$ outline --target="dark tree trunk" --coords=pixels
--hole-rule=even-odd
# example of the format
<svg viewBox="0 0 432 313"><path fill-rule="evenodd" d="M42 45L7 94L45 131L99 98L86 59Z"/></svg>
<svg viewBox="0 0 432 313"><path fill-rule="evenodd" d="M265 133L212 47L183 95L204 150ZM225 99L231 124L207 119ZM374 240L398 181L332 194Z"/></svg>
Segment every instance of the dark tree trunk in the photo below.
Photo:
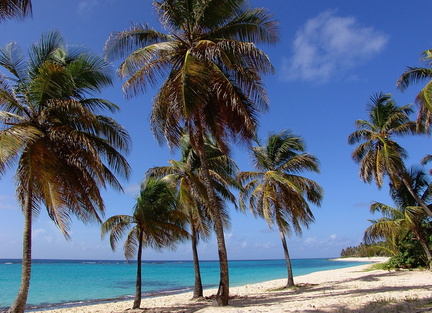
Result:
<svg viewBox="0 0 432 313"><path fill-rule="evenodd" d="M22 267L21 282L19 291L15 300L7 312L10 313L24 313L29 291L31 272L31 256L32 244L31 240L32 228L32 210L31 203L32 193L29 189L24 209L24 218L23 241L23 250Z"/></svg>
<svg viewBox="0 0 432 313"><path fill-rule="evenodd" d="M141 272L142 268L141 264L142 256L142 244L143 236L142 231L139 231L139 238L137 256L137 268L136 287L136 291L133 305L133 309L137 309L140 308L141 303L142 291L141 287L142 283L142 274Z"/></svg>
<svg viewBox="0 0 432 313"><path fill-rule="evenodd" d="M195 227L192 221L191 226L191 235L193 257L194 269L194 276L195 280L194 282L194 286L193 299L203 297L203 289L200 271L200 269L198 253L197 249L198 241Z"/></svg>
<svg viewBox="0 0 432 313"><path fill-rule="evenodd" d="M220 281L218 291L216 295L215 302L218 306L224 306L228 305L229 297L229 277L228 260L224 235L223 225L219 206L211 181L207 157L202 148L199 155L203 172L203 180L208 196L208 206L213 220L215 232L217 240L220 271Z"/></svg>
<svg viewBox="0 0 432 313"><path fill-rule="evenodd" d="M428 264L427 264L429 269L432 269L431 267L432 263L432 254L426 241L426 240L421 232L416 230L417 231L414 231L417 238L422 247L423 248L426 255L427 256Z"/></svg>
<svg viewBox="0 0 432 313"><path fill-rule="evenodd" d="M428 216L432 218L432 212L422 199L420 198L412 188L412 186L410 182L407 178L407 174L403 173L400 173L400 176L404 184L410 193L416 201L422 208Z"/></svg>
<svg viewBox="0 0 432 313"><path fill-rule="evenodd" d="M282 231L280 227L279 228L280 237L281 239L284 252L287 270L287 283L286 288L294 287L295 286L294 282L293 277L292 267L290 258L287 244L284 232Z"/></svg>

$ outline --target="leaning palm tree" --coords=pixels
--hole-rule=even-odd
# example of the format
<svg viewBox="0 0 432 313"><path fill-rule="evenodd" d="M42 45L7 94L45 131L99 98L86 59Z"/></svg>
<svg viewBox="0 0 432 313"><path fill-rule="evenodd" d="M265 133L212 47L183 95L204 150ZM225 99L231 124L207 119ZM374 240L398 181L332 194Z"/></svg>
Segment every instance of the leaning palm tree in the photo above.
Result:
<svg viewBox="0 0 432 313"><path fill-rule="evenodd" d="M194 287L193 298L199 298L203 296L203 290L197 246L200 239L206 239L210 237L212 226L212 220L210 211L205 207L207 195L202 179L201 168L199 159L190 145L189 137L183 135L181 145L181 161L169 160L170 166L151 168L146 174L151 177L154 176L162 178L166 181L176 186L178 194L178 201L186 215L190 230L194 268ZM205 147L210 166L210 174L213 180L212 184L216 189L218 201L229 201L235 205L237 200L229 188L238 188L238 184L235 180L235 173L237 169L235 162L221 151L210 138L207 138ZM229 225L229 217L225 210L221 212L225 230Z"/></svg>
<svg viewBox="0 0 432 313"><path fill-rule="evenodd" d="M275 23L264 9L247 9L247 0L163 0L153 2L163 26L168 34L158 31L146 25L136 24L124 31L112 33L105 45L105 53L111 59L126 58L119 68L118 73L122 78L126 78L123 89L127 96L134 96L156 85L160 78L166 78L155 98L151 115L152 130L161 143L165 139L170 147L178 146L184 131L190 136L191 144L200 159L206 191L208 195L207 206L212 212L218 246L220 269L220 285L215 299L218 305L228 305L229 287L228 262L222 220L220 216L221 209L212 186L208 163L204 147L205 137L210 133L224 153L228 151L228 140L249 142L254 138L257 122L256 118L259 111L267 108L268 102L263 86L262 74L273 73L273 69L266 54L256 47L255 43L275 43L278 38Z"/></svg>
<svg viewBox="0 0 432 313"><path fill-rule="evenodd" d="M423 52L422 55L421 61L425 63L426 67L408 67L406 71L400 76L396 84L397 88L404 92L411 84L423 81L427 81L425 87L420 91L416 97L416 102L419 106L419 111L417 117L417 131L421 132L425 131L427 134L431 134L432 112L432 50L430 49Z"/></svg>
<svg viewBox="0 0 432 313"><path fill-rule="evenodd" d="M404 185L395 186L391 184L390 186L392 198L396 204L396 208L374 201L370 207L372 213L380 212L384 216L377 220L372 220L372 225L366 229L364 237L365 242L368 243L378 239L390 240L390 242L397 242L405 237L407 233L411 233L421 245L427 258L429 268L432 264L432 254L427 242L423 225L426 215L424 211L418 205L415 200ZM424 172L420 170L416 170L412 169L409 174L412 187L419 196L424 202L429 203L431 199L431 186Z"/></svg>
<svg viewBox="0 0 432 313"><path fill-rule="evenodd" d="M287 130L276 134L269 135L266 145L252 148L252 156L254 165L257 171L242 172L237 176L244 186L239 199L240 205L244 210L247 206L256 216L263 217L271 228L275 223L278 228L286 260L288 278L286 287L293 287L294 283L290 258L285 235L291 236L292 231L298 234L302 233L302 225L307 227L315 220L308 202L320 205L323 194L322 188L314 181L299 175L305 171L319 172L319 165L316 157L305 152L305 145L301 137L296 136Z"/></svg>
<svg viewBox="0 0 432 313"><path fill-rule="evenodd" d="M415 133L416 126L414 122L410 121L409 116L412 112L410 105L406 105L401 107L397 106L390 94L379 93L371 97L371 104L369 108L369 116L368 120L357 120L355 123L357 130L348 136L348 144L353 144L365 141L353 150L352 157L355 162L360 164L360 177L364 182L371 183L374 179L379 189L382 185L384 176L388 176L392 184L397 185L401 182L403 183L417 202L428 215L432 218L432 212L424 202L415 192L412 188L408 174L403 160L408 156L405 149L392 139L396 136Z"/></svg>
<svg viewBox="0 0 432 313"><path fill-rule="evenodd" d="M69 226L72 215L85 222L101 222L100 214L104 213L104 204L99 190L110 185L117 189L122 190L120 183L115 177L116 173L127 177L130 170L127 162L120 152L128 150L130 139L126 131L111 118L94 113L98 111L107 110L114 112L118 109L116 105L104 99L89 97L111 83L111 77L108 72L109 66L104 60L77 48L68 49L59 33L52 32L42 36L41 40L30 48L28 60L24 59L23 54L13 42L0 50L0 66L9 71L11 78L0 75L0 176L17 164L15 178L17 185L17 197L24 215L23 255L21 284L17 297L8 312L24 312L29 288L31 268L31 238L32 220L45 206L49 216L69 240Z"/></svg>
<svg viewBox="0 0 432 313"><path fill-rule="evenodd" d="M31 0L0 0L0 21L16 17L23 17L28 16L32 14L32 4Z"/></svg>
<svg viewBox="0 0 432 313"><path fill-rule="evenodd" d="M127 233L127 235L124 245L124 253L127 261L137 255L137 266L136 291L133 305L133 309L139 308L141 303L141 288L142 284L141 277L141 270L142 250L147 247L155 249L160 249L164 247L175 248L175 243L187 237L187 232L184 228L185 217L182 211L178 209L177 201L174 190L164 181L154 178L147 178L141 185L140 193L136 200L132 216L126 215L118 215L110 217L102 224L101 231L102 237L109 233L111 247L114 251L117 245Z"/></svg>

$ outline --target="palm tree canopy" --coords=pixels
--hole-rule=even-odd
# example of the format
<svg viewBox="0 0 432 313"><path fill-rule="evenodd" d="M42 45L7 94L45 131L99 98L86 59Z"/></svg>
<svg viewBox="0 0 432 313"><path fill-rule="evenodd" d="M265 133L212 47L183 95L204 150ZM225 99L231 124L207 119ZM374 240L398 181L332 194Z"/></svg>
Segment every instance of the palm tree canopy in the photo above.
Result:
<svg viewBox="0 0 432 313"><path fill-rule="evenodd" d="M126 259L130 260L136 255L141 237L142 248L149 247L156 249L160 249L164 247L170 248L174 248L177 241L186 239L188 234L184 228L186 216L178 207L177 199L174 191L166 181L150 177L145 180L141 186L140 194L137 198L132 215L118 215L110 217L102 224L101 231L102 238L110 231L110 243L113 250L115 250L118 244L126 234L126 239L123 247Z"/></svg>
<svg viewBox="0 0 432 313"><path fill-rule="evenodd" d="M28 16L32 14L32 4L31 0L0 0L0 22L3 20L18 17L18 18Z"/></svg>
<svg viewBox="0 0 432 313"><path fill-rule="evenodd" d="M420 82L427 81L425 87L420 91L416 97L416 102L420 107L417 118L418 131L426 131L429 135L431 131L432 113L432 50L430 49L423 52L422 55L421 61L425 63L426 67L407 67L407 69L399 78L396 84L396 87L403 91L407 89L411 84L414 84Z"/></svg>
<svg viewBox="0 0 432 313"><path fill-rule="evenodd" d="M211 233L211 210L205 208L207 201L208 195L202 179L202 171L200 159L192 148L190 144L189 136L184 135L181 140L181 157L180 161L172 160L169 161L170 165L163 167L152 167L147 173L148 177L155 177L162 178L166 181L176 186L178 194L178 200L182 207L189 217L189 222L193 223L196 229L203 238L209 237ZM229 228L230 224L228 214L225 209L224 202L229 201L236 206L236 198L230 189L232 188L239 189L240 187L235 177L238 170L237 166L230 156L223 153L211 138L207 137L205 144L205 149L210 167L210 174L217 196L219 202L223 210L221 211L223 223L225 228Z"/></svg>
<svg viewBox="0 0 432 313"><path fill-rule="evenodd" d="M398 143L393 140L395 136L415 133L415 123L410 120L409 115L413 112L409 104L401 107L397 106L390 94L379 93L372 96L368 111L369 115L367 120L358 119L355 123L356 131L349 135L348 140L348 144L354 144L359 142L363 142L352 152L352 157L355 162L360 164L360 176L363 181L370 183L374 180L379 188L383 185L383 176L388 175L392 181L396 179L397 175L405 170L403 159L407 156L406 152Z"/></svg>
<svg viewBox="0 0 432 313"><path fill-rule="evenodd" d="M248 206L253 213L264 218L271 227L275 222L280 229L289 235L293 229L298 234L302 233L301 225L307 226L315 220L309 206L309 202L320 205L323 194L322 188L314 181L298 174L306 171L319 172L319 160L314 156L305 152L305 145L302 138L286 131L275 134L270 134L266 146L252 147L252 156L256 172L240 172L238 178L244 185L244 189L240 194L240 206L244 209Z"/></svg>
<svg viewBox="0 0 432 313"><path fill-rule="evenodd" d="M381 212L382 216L379 220L371 220L372 225L367 228L365 232L364 239L366 243L379 239L391 239L393 240L404 237L408 231L421 232L422 224L426 217L424 210L418 204L405 185L401 184L398 185L390 184L390 195L396 205L396 208L377 202L373 202L370 207L371 213ZM424 171L416 168L411 168L409 175L412 188L425 203L430 203L432 196L430 190L430 183Z"/></svg>
<svg viewBox="0 0 432 313"><path fill-rule="evenodd" d="M9 71L10 77L0 75L0 173L0 177L11 167L18 165L16 176L18 198L23 207L28 191L32 192L32 208L37 216L43 204L51 218L68 238L68 227L72 214L84 221L100 221L100 216L105 210L99 188L105 188L109 185L121 191L121 185L114 174L128 177L130 170L128 163L121 152L127 153L130 145L130 139L125 129L109 117L95 114L99 111L107 110L114 112L119 109L116 105L104 99L91 97L112 83L109 64L102 59L82 49L67 47L63 38L58 32L50 32L42 36L41 40L30 47L27 61L24 55L15 43L11 43L0 49L0 66Z"/></svg>
<svg viewBox="0 0 432 313"><path fill-rule="evenodd" d="M187 128L193 148L198 148L203 134L210 133L222 150L227 151L227 139L249 140L253 137L257 123L256 118L258 111L266 109L268 104L267 96L263 87L261 74L271 74L274 70L266 54L256 47L255 43L275 43L278 38L276 24L265 9L246 9L246 0L166 0L153 2L162 24L167 33L162 33L146 25L136 24L124 31L112 33L105 46L105 54L111 59L127 57L117 71L121 77L126 78L123 88L127 96L134 96L156 85L161 77L167 77L154 100L151 118L152 130L160 141L166 139L170 146L179 146L183 128Z"/></svg>

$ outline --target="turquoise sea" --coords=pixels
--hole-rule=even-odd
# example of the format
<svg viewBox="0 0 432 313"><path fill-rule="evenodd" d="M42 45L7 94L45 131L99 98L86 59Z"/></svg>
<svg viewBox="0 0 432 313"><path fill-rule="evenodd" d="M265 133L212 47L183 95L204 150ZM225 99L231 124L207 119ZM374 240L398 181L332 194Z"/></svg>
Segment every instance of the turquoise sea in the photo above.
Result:
<svg viewBox="0 0 432 313"><path fill-rule="evenodd" d="M135 288L136 262L88 260L33 260L31 284L28 300L28 309L36 309L78 305L117 299L124 299L133 298ZM142 266L142 290L145 296L151 296L193 290L193 263L189 261L143 261ZM230 272L230 286L236 286L287 277L286 268L284 260L243 260L229 262ZM15 297L19 287L21 268L20 260L8 259L0 259L0 309L10 306ZM333 261L329 259L292 259L294 276L303 275L313 272L354 266L362 264L358 262L338 261ZM204 261L200 263L204 288L218 287L219 277L219 267L217 261Z"/></svg>

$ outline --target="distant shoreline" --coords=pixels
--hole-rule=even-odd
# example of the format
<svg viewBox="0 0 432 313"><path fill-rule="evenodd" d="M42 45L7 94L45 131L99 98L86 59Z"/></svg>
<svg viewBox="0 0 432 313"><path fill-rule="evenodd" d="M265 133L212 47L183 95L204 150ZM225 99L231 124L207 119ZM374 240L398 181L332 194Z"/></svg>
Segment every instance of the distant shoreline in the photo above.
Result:
<svg viewBox="0 0 432 313"><path fill-rule="evenodd" d="M387 257L341 257L339 258L330 259L328 260L335 261L340 261L359 262L367 262L378 263L382 263L389 262L387 261L391 258Z"/></svg>

